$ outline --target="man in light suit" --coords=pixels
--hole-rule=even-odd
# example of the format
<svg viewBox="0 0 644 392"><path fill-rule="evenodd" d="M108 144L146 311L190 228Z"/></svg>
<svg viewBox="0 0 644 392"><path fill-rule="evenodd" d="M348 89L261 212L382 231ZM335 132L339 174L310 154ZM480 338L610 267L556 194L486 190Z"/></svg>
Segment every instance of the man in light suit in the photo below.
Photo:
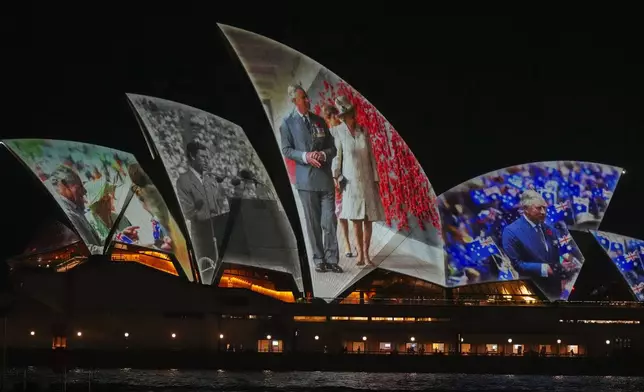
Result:
<svg viewBox="0 0 644 392"><path fill-rule="evenodd" d="M194 248L204 283L209 283L210 277L214 278L219 267L219 245L230 209L228 200L224 191L209 169L210 156L207 148L194 140L187 144L186 149L189 170L178 177L176 184L176 188L183 215L189 223L189 228Z"/></svg>
<svg viewBox="0 0 644 392"><path fill-rule="evenodd" d="M294 110L284 120L280 128L282 155L296 162L295 184L303 207L309 238L309 242L313 251L313 259L317 272L323 273L329 270L338 273L343 273L342 268L338 265L337 220L335 214L335 191L331 168L331 163L336 153L334 142L325 121L310 111L310 101L308 95L300 85L288 86L288 95L294 105Z"/></svg>
<svg viewBox="0 0 644 392"><path fill-rule="evenodd" d="M563 291L562 282L568 278L578 267L571 256L564 258L560 257L558 235L556 229L544 223L546 217L547 203L539 193L533 190L525 190L521 196L520 204L523 210L523 215L505 228L502 235L502 247L521 277L531 278L545 293L551 299L560 299Z"/></svg>

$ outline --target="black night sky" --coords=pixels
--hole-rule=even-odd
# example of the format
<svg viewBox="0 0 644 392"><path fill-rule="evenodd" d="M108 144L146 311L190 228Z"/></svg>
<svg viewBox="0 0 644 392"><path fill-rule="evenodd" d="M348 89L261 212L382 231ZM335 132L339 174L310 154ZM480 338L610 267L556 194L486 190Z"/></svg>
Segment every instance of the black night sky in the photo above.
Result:
<svg viewBox="0 0 644 392"><path fill-rule="evenodd" d="M126 101L125 92L146 94L180 102L214 113L242 126L258 151L284 200L292 199L277 145L249 79L215 23L221 22L262 34L299 50L334 71L367 97L393 124L413 150L438 194L477 175L510 165L542 160L587 160L624 167L628 173L620 181L601 229L644 239L641 180L644 176L641 135L644 131L641 23L630 16L609 17L463 16L417 12L418 16L408 16L414 9L394 10L383 6L355 7L318 2L312 9L301 12L294 6L248 14L248 10L182 9L147 10L113 10L108 14L100 10L41 10L28 21L9 20L4 53L4 110L0 138L57 138L96 143L134 153L163 189L173 194L158 162L152 162L135 118ZM2 257L21 252L37 226L46 219L63 219L53 200L8 153L0 152L3 215Z"/></svg>

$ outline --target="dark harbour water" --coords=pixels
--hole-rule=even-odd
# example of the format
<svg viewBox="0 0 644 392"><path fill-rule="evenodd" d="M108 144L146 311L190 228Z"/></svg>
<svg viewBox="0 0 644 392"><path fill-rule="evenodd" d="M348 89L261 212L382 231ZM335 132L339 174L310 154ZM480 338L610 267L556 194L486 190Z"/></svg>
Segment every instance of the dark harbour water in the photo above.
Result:
<svg viewBox="0 0 644 392"><path fill-rule="evenodd" d="M355 391L368 390L401 391L537 391L630 392L644 392L644 377L580 376L484 375L450 374L309 372L246 372L165 370L138 370L130 369L96 370L90 372L81 368L69 371L67 378L67 391L88 391L91 376L91 391L136 392L147 391L162 392L241 391L258 392ZM62 375L54 373L47 369L28 368L26 377L27 383L41 386L38 390L62 390ZM24 369L10 369L7 376L8 391L15 386L21 391L24 378Z"/></svg>

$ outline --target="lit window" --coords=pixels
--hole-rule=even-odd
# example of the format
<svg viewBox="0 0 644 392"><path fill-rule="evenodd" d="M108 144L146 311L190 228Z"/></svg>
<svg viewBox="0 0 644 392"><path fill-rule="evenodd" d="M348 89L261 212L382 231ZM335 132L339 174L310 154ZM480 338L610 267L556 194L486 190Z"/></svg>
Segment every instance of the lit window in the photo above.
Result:
<svg viewBox="0 0 644 392"><path fill-rule="evenodd" d="M297 322L325 322L327 321L327 317L325 316L294 316L293 319Z"/></svg>

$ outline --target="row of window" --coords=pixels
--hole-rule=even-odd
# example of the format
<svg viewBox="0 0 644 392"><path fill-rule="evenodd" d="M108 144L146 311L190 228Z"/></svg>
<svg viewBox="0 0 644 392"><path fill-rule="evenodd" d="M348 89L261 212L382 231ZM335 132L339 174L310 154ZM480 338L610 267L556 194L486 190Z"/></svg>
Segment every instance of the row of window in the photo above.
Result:
<svg viewBox="0 0 644 392"><path fill-rule="evenodd" d="M640 324L640 321L636 320L564 320L562 319L558 321L561 323L572 323L595 324L630 324L635 325Z"/></svg>
<svg viewBox="0 0 644 392"><path fill-rule="evenodd" d="M329 320L334 321L361 321L384 322L446 322L451 320L448 318L422 317L391 317L369 316L294 316L293 320L297 322L325 322ZM594 320L590 319L572 320L559 319L560 323L602 324L616 324L639 325L641 321L635 320ZM178 319L203 319L206 314L197 312L191 313L182 312L180 313L165 313L163 317ZM245 315L231 315L223 314L220 318L227 319L272 319L272 315L255 315L251 314Z"/></svg>

